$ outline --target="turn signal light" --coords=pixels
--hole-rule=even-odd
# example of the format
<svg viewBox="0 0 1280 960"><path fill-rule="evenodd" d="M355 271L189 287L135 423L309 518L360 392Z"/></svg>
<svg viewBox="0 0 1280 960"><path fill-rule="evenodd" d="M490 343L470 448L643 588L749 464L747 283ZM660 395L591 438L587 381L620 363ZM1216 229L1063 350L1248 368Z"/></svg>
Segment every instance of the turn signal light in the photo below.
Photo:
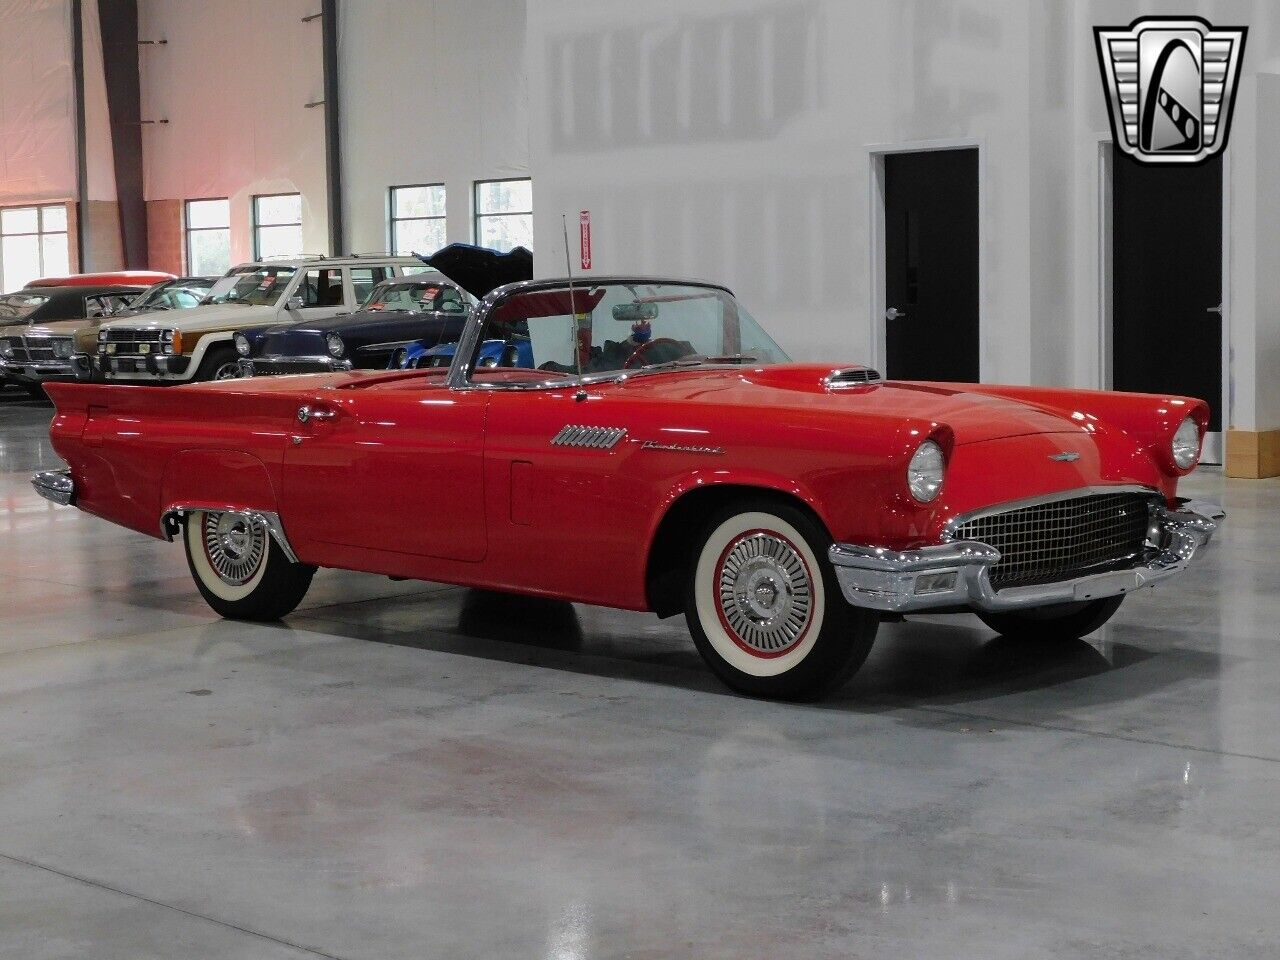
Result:
<svg viewBox="0 0 1280 960"><path fill-rule="evenodd" d="M173 354L180 354L183 352L182 337L181 331L174 331L171 346Z"/></svg>

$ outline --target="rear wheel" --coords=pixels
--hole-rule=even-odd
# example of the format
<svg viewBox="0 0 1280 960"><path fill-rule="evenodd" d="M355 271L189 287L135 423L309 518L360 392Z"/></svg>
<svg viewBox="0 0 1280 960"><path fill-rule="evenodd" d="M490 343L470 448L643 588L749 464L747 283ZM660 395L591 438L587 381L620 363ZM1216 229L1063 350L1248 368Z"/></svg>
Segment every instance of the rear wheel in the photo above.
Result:
<svg viewBox="0 0 1280 960"><path fill-rule="evenodd" d="M1118 610L1125 596L1121 595L1110 598L1036 608L1024 611L1001 613L978 613L979 618L990 628L1003 636L1031 641L1060 642L1075 640L1090 634L1105 624Z"/></svg>
<svg viewBox="0 0 1280 960"><path fill-rule="evenodd" d="M209 348L192 379L196 381L205 381L238 379L243 376L238 355L232 346L220 345Z"/></svg>
<svg viewBox="0 0 1280 960"><path fill-rule="evenodd" d="M817 698L838 688L860 667L872 647L879 620L873 613L846 604L832 568L824 560L832 540L819 525L800 509L765 499L742 503L720 512L709 523L695 557L686 590L686 618L697 648L717 676L733 689L754 696L796 700Z"/></svg>
<svg viewBox="0 0 1280 960"><path fill-rule="evenodd" d="M276 620L293 611L305 596L315 571L314 567L291 562L276 542L260 517L246 513L193 511L186 518L184 541L189 567L200 593L215 612L226 618L261 621Z"/></svg>

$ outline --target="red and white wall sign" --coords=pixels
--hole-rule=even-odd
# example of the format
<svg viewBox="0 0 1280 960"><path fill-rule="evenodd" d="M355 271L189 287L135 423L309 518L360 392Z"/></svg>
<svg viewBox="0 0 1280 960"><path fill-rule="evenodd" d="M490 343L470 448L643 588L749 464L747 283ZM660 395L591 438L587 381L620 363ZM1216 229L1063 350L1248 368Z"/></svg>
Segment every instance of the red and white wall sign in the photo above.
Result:
<svg viewBox="0 0 1280 960"><path fill-rule="evenodd" d="M581 210L580 215L580 245L581 267L584 271L592 268L591 216L589 210Z"/></svg>

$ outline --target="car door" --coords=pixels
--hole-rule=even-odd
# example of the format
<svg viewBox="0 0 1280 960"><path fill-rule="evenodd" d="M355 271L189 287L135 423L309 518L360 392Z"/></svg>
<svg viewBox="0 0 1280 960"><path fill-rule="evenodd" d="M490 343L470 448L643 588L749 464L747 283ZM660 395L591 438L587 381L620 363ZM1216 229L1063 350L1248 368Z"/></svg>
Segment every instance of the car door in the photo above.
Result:
<svg viewBox="0 0 1280 960"><path fill-rule="evenodd" d="M389 556L426 557L472 562L484 559L487 539L483 494L483 431L487 398L483 391L449 391L443 383L407 385L319 390L300 394L285 451L282 519L290 538L301 544L362 548Z"/></svg>

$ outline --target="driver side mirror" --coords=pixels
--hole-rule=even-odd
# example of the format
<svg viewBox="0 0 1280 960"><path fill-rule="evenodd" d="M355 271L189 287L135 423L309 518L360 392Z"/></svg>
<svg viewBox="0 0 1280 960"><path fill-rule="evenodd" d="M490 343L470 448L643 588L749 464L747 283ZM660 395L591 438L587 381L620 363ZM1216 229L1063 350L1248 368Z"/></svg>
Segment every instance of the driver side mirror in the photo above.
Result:
<svg viewBox="0 0 1280 960"><path fill-rule="evenodd" d="M301 310L304 306L304 302L303 297L296 295L289 298L286 302L286 309L291 310Z"/></svg>

